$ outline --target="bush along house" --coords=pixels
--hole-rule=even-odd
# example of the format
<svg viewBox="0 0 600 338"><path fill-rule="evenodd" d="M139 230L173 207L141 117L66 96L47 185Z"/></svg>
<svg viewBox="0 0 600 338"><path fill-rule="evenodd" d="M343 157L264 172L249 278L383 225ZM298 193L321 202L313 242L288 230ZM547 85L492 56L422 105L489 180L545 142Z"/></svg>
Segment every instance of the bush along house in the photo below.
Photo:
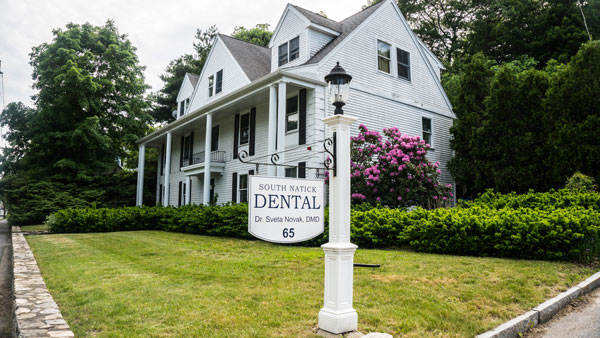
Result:
<svg viewBox="0 0 600 338"><path fill-rule="evenodd" d="M441 163L442 183L453 183L445 165L451 157L449 129L455 116L439 79L443 65L411 30L395 2L386 0L369 7L339 22L291 4L286 6L267 48L218 34L200 76L186 74L178 96L176 120L138 140L140 151L138 174L137 204L141 205L144 155L145 147L159 148L157 181L157 205L207 204L211 202L247 202L248 175L262 175L313 178L324 175L323 162L327 158L322 146L328 132L321 119L332 114L335 108L326 100L327 88L324 78L338 62L353 78L350 88L350 97L344 108L345 114L358 117L358 122L378 131L388 127L398 127L403 133L424 138L432 147L428 154L429 161ZM280 166L258 166L240 161L240 153L246 162L280 164ZM357 123L353 133L357 133Z"/></svg>

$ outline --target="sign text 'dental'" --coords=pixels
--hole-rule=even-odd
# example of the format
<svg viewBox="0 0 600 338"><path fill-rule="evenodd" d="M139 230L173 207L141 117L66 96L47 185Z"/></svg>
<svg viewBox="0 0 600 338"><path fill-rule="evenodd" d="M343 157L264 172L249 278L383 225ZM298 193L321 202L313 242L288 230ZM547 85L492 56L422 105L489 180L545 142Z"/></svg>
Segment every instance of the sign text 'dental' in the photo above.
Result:
<svg viewBox="0 0 600 338"><path fill-rule="evenodd" d="M322 233L324 228L324 181L303 179L259 176L249 176L249 232L258 238L268 241L282 243L289 243L305 241Z"/></svg>

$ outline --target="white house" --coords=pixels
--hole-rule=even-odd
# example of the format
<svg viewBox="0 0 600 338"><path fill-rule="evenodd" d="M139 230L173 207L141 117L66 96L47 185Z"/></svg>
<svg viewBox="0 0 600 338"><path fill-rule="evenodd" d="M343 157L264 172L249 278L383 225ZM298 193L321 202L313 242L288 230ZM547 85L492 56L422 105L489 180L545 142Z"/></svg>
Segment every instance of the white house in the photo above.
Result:
<svg viewBox="0 0 600 338"><path fill-rule="evenodd" d="M291 4L286 6L267 48L241 41L225 35L218 34L202 72L198 77L187 73L178 96L177 120L138 140L140 147L137 203L141 204L144 155L145 147L154 147L160 149L159 168L157 178L157 204L175 205L208 203L218 195L218 202L244 202L247 198L248 174L308 177L323 176L323 162L326 157L322 144L327 134L321 119L333 114L334 107L327 102L325 77L338 62L353 78L345 113L359 118L359 122L379 131L387 127L398 127L403 133L420 136L428 140L433 149L428 153L429 160L441 162L443 183L454 183L445 165L451 157L449 129L455 117L450 103L440 83L440 72L444 67L411 30L394 0L385 0L338 22ZM276 166L250 164L240 161L239 154L245 151L248 155L244 162L280 164ZM279 157L271 163L273 153Z"/></svg>

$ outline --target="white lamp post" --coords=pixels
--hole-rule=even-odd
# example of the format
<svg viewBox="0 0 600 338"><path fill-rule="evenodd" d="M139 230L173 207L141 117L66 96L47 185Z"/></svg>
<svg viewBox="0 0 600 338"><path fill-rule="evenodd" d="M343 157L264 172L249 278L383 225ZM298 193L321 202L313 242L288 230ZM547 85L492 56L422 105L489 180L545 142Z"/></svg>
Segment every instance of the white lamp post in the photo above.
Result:
<svg viewBox="0 0 600 338"><path fill-rule="evenodd" d="M335 136L335 150L334 175L330 174L329 189L330 202L329 207L329 242L321 246L325 253L325 273L324 306L319 312L318 325L320 329L336 334L357 330L357 312L352 308L353 282L353 257L357 246L350 242L350 126L358 119L354 117L343 115L343 107L348 98L350 82L352 78L338 63L325 78L328 84L328 94L330 102L336 107L335 116L325 117L323 121Z"/></svg>

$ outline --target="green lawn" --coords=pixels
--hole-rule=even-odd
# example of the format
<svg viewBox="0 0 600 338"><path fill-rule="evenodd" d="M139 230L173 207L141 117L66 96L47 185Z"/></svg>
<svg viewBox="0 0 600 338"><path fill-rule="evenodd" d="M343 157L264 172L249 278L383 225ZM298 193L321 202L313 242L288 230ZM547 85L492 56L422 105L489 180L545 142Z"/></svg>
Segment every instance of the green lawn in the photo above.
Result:
<svg viewBox="0 0 600 338"><path fill-rule="evenodd" d="M64 234L27 237L50 290L77 337L313 337L323 299L323 253L321 249L273 245L263 242L149 231L95 234ZM524 312L582 280L593 273L591 269L565 263L448 256L416 253L405 251L363 250L359 248L354 262L382 264L380 269L356 268L354 280L354 306L358 313L360 332L378 331L406 337L472 337Z"/></svg>
<svg viewBox="0 0 600 338"><path fill-rule="evenodd" d="M43 224L38 224L40 225L33 225L21 226L21 230L24 231L42 231L49 230L49 228L47 225Z"/></svg>

